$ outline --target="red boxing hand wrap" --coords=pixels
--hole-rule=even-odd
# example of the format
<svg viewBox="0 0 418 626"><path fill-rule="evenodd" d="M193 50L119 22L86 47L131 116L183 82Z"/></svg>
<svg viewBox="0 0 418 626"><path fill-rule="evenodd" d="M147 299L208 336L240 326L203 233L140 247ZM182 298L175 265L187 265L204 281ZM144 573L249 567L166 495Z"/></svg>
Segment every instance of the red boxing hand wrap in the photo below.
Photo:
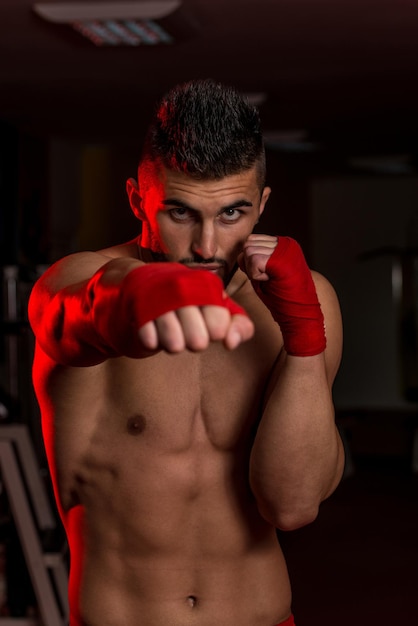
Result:
<svg viewBox="0 0 418 626"><path fill-rule="evenodd" d="M201 307L209 305L221 306L227 308L232 315L237 314L247 315L245 311L225 294L223 284L219 277L204 269L191 269L179 263L162 263L147 264L132 270L124 279L122 287L131 299L133 291L137 296L134 307L135 315L135 323L138 328L168 312L187 306L196 306Z"/></svg>
<svg viewBox="0 0 418 626"><path fill-rule="evenodd" d="M326 346L324 319L310 270L307 265L302 251L298 243L294 239L287 237L279 237L277 245L266 266L266 272L269 277L268 281L253 281L254 288L261 299L269 309L273 317L280 327L282 332L285 350L289 355L298 356L312 356L323 352Z"/></svg>
<svg viewBox="0 0 418 626"><path fill-rule="evenodd" d="M243 309L225 294L223 284L219 277L203 269L191 269L179 263L162 262L143 265L130 270L119 284L117 280L113 285L110 277L104 278L105 268L98 271L88 285L87 293L91 293L92 306L91 313L97 338L89 337L89 342L94 344L98 350L107 356L118 356L122 355L136 357L140 348L137 331L148 322L155 320L166 313L188 306L202 307L210 305L223 306L233 315L237 314L248 315Z"/></svg>

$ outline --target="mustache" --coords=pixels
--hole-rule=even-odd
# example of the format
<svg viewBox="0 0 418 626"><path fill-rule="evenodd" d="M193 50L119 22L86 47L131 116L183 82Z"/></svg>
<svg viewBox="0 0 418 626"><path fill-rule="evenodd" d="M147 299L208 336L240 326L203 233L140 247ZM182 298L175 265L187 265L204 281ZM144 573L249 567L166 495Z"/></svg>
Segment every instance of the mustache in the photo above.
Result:
<svg viewBox="0 0 418 626"><path fill-rule="evenodd" d="M227 264L225 260L217 257L203 258L199 256L194 256L190 257L186 257L180 260L179 263L187 265L192 264L216 264L222 267L227 267Z"/></svg>

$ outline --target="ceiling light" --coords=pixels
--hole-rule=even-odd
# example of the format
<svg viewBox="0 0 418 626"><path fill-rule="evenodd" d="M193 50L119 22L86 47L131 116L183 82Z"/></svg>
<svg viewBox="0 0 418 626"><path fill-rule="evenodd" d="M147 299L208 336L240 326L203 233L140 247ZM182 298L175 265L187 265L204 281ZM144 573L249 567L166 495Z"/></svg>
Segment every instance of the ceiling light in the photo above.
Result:
<svg viewBox="0 0 418 626"><path fill-rule="evenodd" d="M163 27L153 20L130 20L106 20L102 22L98 20L91 21L75 22L72 23L72 28L98 46L108 45L113 46L127 45L128 46L167 44L173 43L173 38Z"/></svg>
<svg viewBox="0 0 418 626"><path fill-rule="evenodd" d="M394 154L392 155L375 155L360 157L354 157L349 159L348 163L352 168L360 170L368 171L372 173L385 175L410 174L414 173L414 168L411 162L411 158L409 154Z"/></svg>
<svg viewBox="0 0 418 626"><path fill-rule="evenodd" d="M270 131L264 132L264 138L266 147L275 150L283 152L302 153L306 153L315 152L320 149L319 145L309 140L307 131L303 129L283 129L285 130Z"/></svg>
<svg viewBox="0 0 418 626"><path fill-rule="evenodd" d="M190 23L178 10L181 5L180 0L157 0L149 1L118 2L37 3L32 7L36 14L51 23L71 26L74 30L93 43L98 46L131 46L165 44L170 44L188 34Z"/></svg>
<svg viewBox="0 0 418 626"><path fill-rule="evenodd" d="M120 2L89 2L61 3L57 2L51 3L37 3L33 5L34 11L40 16L48 21L59 23L67 23L87 21L104 20L149 19L160 19L167 16L179 7L181 3L179 0L161 0L147 1Z"/></svg>
<svg viewBox="0 0 418 626"><path fill-rule="evenodd" d="M266 102L267 98L267 93L263 92L247 92L243 94L245 96L249 103L256 107L259 107Z"/></svg>

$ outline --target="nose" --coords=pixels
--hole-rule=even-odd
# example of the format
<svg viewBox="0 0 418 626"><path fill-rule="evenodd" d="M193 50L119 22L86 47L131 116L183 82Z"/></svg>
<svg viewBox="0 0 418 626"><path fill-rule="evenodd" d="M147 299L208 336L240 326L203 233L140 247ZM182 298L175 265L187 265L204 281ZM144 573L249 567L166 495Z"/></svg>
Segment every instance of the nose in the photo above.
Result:
<svg viewBox="0 0 418 626"><path fill-rule="evenodd" d="M217 247L216 227L211 223L204 223L199 225L196 229L192 246L193 253L197 254L204 259L210 259L216 255Z"/></svg>

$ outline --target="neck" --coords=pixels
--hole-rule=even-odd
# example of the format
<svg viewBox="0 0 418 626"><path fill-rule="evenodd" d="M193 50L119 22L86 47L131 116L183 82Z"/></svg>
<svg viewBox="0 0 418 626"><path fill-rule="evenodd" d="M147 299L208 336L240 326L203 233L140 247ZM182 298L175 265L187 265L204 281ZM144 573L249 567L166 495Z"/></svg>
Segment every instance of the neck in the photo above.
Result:
<svg viewBox="0 0 418 626"><path fill-rule="evenodd" d="M141 260L146 263L157 262L163 262L167 261L166 255L163 253L156 252L147 246L142 235L139 235L137 239L137 246L138 256L139 260Z"/></svg>

